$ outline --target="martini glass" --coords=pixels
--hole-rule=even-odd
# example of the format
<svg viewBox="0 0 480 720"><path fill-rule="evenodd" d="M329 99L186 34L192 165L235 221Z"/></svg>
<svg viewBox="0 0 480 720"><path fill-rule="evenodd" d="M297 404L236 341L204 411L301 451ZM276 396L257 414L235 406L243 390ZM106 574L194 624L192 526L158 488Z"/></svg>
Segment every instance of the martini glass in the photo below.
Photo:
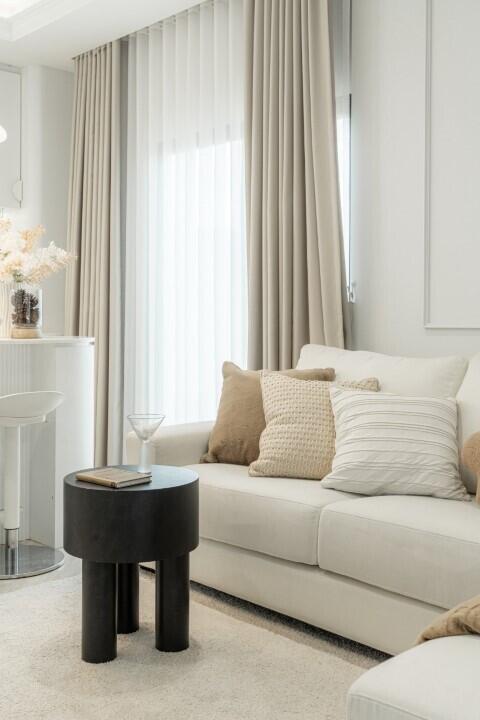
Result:
<svg viewBox="0 0 480 720"><path fill-rule="evenodd" d="M135 413L127 416L132 428L136 434L141 443L138 471L144 473L150 472L152 468L149 458L148 446L151 439L154 434L165 418L165 414L155 414Z"/></svg>

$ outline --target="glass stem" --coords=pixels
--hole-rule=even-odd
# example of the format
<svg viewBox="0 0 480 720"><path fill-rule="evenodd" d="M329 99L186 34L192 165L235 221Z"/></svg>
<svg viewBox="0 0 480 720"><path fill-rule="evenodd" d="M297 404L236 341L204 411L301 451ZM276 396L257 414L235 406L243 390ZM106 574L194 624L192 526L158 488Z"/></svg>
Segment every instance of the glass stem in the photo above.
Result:
<svg viewBox="0 0 480 720"><path fill-rule="evenodd" d="M151 464L149 460L149 450L147 441L142 441L140 449L140 454L138 470L140 472L151 472Z"/></svg>

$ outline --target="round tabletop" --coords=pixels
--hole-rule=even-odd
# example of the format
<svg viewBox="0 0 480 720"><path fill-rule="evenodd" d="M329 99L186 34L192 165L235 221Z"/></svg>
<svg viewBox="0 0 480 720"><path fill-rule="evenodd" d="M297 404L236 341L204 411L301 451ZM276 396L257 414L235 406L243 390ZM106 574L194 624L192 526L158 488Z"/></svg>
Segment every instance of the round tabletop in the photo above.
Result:
<svg viewBox="0 0 480 720"><path fill-rule="evenodd" d="M64 548L70 554L90 561L115 563L144 562L179 556L191 552L199 543L198 520L198 475L187 468L153 465L151 482L117 489L78 480L75 472L65 477L64 484ZM136 470L136 466L120 466L126 469Z"/></svg>

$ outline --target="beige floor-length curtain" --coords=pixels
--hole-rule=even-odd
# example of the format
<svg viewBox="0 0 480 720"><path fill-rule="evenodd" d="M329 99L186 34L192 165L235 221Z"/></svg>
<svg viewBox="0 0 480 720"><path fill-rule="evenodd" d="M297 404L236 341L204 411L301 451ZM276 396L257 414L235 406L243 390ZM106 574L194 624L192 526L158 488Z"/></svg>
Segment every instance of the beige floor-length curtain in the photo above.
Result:
<svg viewBox="0 0 480 720"><path fill-rule="evenodd" d="M68 247L78 258L67 274L66 307L66 332L73 335L94 336L96 343L95 388L95 464L121 463L123 422L122 281L120 204L120 42L116 41L75 58L75 79L68 228Z"/></svg>
<svg viewBox="0 0 480 720"><path fill-rule="evenodd" d="M333 84L331 68L328 13L328 0L245 0L246 51L245 56L245 120L249 318L249 367L281 369L295 366L302 344L310 342L343 347L345 301L343 251L339 201Z"/></svg>

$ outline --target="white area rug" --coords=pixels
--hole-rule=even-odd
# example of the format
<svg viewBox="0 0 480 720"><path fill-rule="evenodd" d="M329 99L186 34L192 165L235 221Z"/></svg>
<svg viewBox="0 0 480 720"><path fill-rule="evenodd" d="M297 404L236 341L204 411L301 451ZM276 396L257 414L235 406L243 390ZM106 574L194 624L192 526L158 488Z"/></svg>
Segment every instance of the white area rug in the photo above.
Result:
<svg viewBox="0 0 480 720"><path fill-rule="evenodd" d="M366 669L379 660L351 645L343 646L324 636L309 635L300 629L284 627L280 621L227 605L198 591L192 593L190 650L177 654L163 654L154 649L154 581L146 575L141 578L141 628L138 633L118 637L118 658L109 664L90 665L80 660L80 627L81 593L80 576L46 582L0 594L0 719L5 720L128 720L284 720L342 720L345 716L345 698L348 687Z"/></svg>

